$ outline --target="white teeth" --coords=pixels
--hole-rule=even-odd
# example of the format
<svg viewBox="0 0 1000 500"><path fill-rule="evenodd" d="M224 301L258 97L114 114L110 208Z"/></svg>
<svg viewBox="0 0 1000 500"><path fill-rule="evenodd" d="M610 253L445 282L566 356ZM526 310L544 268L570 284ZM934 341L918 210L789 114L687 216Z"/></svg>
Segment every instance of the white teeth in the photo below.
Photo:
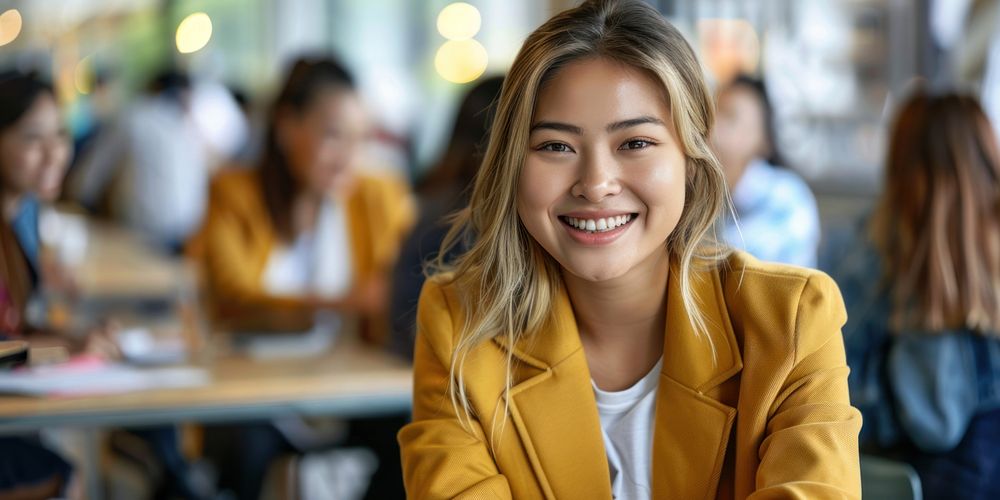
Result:
<svg viewBox="0 0 1000 500"><path fill-rule="evenodd" d="M565 220L570 225L581 230L593 232L601 232L611 230L626 224L631 221L632 217L629 213L625 215L595 219L580 219L573 217L566 217Z"/></svg>

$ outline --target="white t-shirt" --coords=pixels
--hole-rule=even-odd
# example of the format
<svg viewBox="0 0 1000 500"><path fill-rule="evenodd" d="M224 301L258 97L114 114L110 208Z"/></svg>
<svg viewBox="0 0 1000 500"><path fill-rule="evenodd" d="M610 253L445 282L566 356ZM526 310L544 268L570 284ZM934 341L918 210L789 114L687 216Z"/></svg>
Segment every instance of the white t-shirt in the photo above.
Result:
<svg viewBox="0 0 1000 500"><path fill-rule="evenodd" d="M613 497L620 500L651 499L651 487L652 443L654 424L656 396L662 362L662 357L651 371L630 388L615 392L602 391L592 382L601 423L603 437L609 465Z"/></svg>
<svg viewBox="0 0 1000 500"><path fill-rule="evenodd" d="M321 205L314 230L300 234L292 245L277 244L271 251L262 277L264 290L275 295L296 296L310 294L329 299L342 297L350 290L352 258L345 210L340 204L327 199Z"/></svg>

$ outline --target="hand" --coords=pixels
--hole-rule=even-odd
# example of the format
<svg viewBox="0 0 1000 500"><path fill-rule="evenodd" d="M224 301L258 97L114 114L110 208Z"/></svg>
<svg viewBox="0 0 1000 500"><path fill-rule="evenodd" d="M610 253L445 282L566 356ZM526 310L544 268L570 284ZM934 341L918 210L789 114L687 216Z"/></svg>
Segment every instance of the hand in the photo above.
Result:
<svg viewBox="0 0 1000 500"><path fill-rule="evenodd" d="M360 284L352 296L352 301L356 311L362 314L371 315L379 314L385 310L388 302L389 288L386 280L379 278L372 278Z"/></svg>
<svg viewBox="0 0 1000 500"><path fill-rule="evenodd" d="M89 332L88 333L84 342L83 353L92 354L108 360L120 360L123 355L120 347L116 339L117 332L120 330L120 326L114 320L110 320Z"/></svg>

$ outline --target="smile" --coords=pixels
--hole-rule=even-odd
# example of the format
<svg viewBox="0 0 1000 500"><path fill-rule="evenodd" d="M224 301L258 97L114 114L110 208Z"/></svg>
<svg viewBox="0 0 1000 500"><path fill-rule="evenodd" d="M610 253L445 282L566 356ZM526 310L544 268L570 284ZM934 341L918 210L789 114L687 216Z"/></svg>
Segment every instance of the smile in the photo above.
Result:
<svg viewBox="0 0 1000 500"><path fill-rule="evenodd" d="M577 230L592 233L599 233L611 231L628 224L632 221L634 215L630 213L626 214L601 218L582 218L563 216L558 217L562 222Z"/></svg>

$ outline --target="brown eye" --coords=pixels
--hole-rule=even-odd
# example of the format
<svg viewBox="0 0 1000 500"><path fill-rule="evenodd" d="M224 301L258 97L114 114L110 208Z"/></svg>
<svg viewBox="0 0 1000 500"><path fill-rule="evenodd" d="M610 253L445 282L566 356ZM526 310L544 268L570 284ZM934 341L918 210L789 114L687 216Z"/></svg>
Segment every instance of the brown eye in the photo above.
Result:
<svg viewBox="0 0 1000 500"><path fill-rule="evenodd" d="M555 142L551 142L542 145L538 149L541 151L560 152L560 153L573 151L568 145L564 143Z"/></svg>
<svg viewBox="0 0 1000 500"><path fill-rule="evenodd" d="M632 150L643 149L653 145L655 145L650 141L642 139L634 139L626 142L618 149L623 150Z"/></svg>

